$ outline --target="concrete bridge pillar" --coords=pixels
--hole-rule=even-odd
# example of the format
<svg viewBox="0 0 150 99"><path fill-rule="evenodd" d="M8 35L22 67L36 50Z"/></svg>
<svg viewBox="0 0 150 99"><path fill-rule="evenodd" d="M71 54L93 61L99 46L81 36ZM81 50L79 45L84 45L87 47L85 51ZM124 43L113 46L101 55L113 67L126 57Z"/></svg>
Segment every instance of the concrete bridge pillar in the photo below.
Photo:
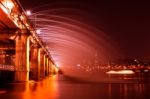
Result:
<svg viewBox="0 0 150 99"><path fill-rule="evenodd" d="M40 55L41 56L40 61L40 66L41 70L40 68L40 74L41 78L44 78L45 76L45 63L44 65L45 59L45 53L42 49Z"/></svg>
<svg viewBox="0 0 150 99"><path fill-rule="evenodd" d="M43 57L43 77L47 76L45 75L46 71L46 54L44 52Z"/></svg>
<svg viewBox="0 0 150 99"><path fill-rule="evenodd" d="M52 65L52 70L51 70L53 75L54 73L55 75L55 68L53 67L55 67L53 63Z"/></svg>
<svg viewBox="0 0 150 99"><path fill-rule="evenodd" d="M49 61L48 60L48 56L46 56L46 60L45 69L45 73L47 77L48 75L48 65Z"/></svg>
<svg viewBox="0 0 150 99"><path fill-rule="evenodd" d="M47 61L47 55L45 53L44 58L44 70L45 72L44 73L46 77L46 73Z"/></svg>
<svg viewBox="0 0 150 99"><path fill-rule="evenodd" d="M48 59L47 70L47 75L49 75L49 57Z"/></svg>
<svg viewBox="0 0 150 99"><path fill-rule="evenodd" d="M49 59L49 66L48 71L50 75L51 73L51 59Z"/></svg>
<svg viewBox="0 0 150 99"><path fill-rule="evenodd" d="M15 81L22 81L20 82L24 81L28 81L29 79L29 48L30 44L28 43L30 43L29 38L29 33L27 31L23 31L23 29L19 34L19 31L15 41L16 46L15 51Z"/></svg>
<svg viewBox="0 0 150 99"><path fill-rule="evenodd" d="M33 46L33 50L31 58L31 63L32 69L31 73L32 71L32 79L37 80L41 79L40 78L40 61L41 63L40 59L41 55L40 53L41 49L40 51L40 46L38 44L34 44Z"/></svg>
<svg viewBox="0 0 150 99"><path fill-rule="evenodd" d="M51 60L50 69L50 73L53 74L53 62Z"/></svg>

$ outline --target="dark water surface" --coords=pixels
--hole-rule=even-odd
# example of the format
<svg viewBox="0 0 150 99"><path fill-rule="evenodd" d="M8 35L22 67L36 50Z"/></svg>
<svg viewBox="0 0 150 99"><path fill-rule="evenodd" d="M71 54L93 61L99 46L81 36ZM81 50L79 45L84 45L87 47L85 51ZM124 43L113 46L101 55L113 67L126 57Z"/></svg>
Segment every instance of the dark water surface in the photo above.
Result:
<svg viewBox="0 0 150 99"><path fill-rule="evenodd" d="M26 83L17 83L1 84L0 87L0 99L150 99L150 85L149 81L140 82L132 83L123 83L125 82L119 83L99 83L91 82L93 83L87 82L79 82L75 80L71 79L68 78L61 75L54 76L48 77L42 81L37 82L31 81L30 81Z"/></svg>

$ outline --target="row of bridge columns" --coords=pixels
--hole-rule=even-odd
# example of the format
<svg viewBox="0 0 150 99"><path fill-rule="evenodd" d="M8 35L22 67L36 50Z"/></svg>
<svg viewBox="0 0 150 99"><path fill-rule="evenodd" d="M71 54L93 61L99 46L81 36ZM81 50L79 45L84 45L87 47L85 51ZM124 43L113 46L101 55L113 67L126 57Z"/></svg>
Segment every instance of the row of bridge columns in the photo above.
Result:
<svg viewBox="0 0 150 99"><path fill-rule="evenodd" d="M15 81L27 81L29 80L29 76L34 80L40 80L40 79L45 77L49 75L54 72L55 72L55 70L51 68L54 68L54 64L51 59L42 48L38 43L39 42L34 41L34 40L30 34L26 31L22 31L21 33L18 33L15 39L16 48L15 49Z"/></svg>

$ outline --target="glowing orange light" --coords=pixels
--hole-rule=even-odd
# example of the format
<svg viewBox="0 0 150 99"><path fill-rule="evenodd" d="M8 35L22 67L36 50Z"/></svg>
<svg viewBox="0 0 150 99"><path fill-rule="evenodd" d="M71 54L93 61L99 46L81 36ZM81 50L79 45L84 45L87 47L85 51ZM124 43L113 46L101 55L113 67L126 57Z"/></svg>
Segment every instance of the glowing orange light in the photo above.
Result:
<svg viewBox="0 0 150 99"><path fill-rule="evenodd" d="M21 15L20 17L23 22L25 20L25 16Z"/></svg>
<svg viewBox="0 0 150 99"><path fill-rule="evenodd" d="M56 63L56 67L60 67L60 63Z"/></svg>
<svg viewBox="0 0 150 99"><path fill-rule="evenodd" d="M56 67L54 68L56 73L58 72L58 68Z"/></svg>
<svg viewBox="0 0 150 99"><path fill-rule="evenodd" d="M14 7L14 5L12 1L10 0L4 0L2 3L4 6L10 10Z"/></svg>
<svg viewBox="0 0 150 99"><path fill-rule="evenodd" d="M0 3L0 8L7 14L8 14L8 10L2 5Z"/></svg>
<svg viewBox="0 0 150 99"><path fill-rule="evenodd" d="M45 98L52 99L58 99L58 85L56 81L57 77L58 76L50 76L52 77L42 80L42 86L41 83L38 83L34 81L32 81L25 83L25 90L26 91L22 92L22 99L47 99ZM33 90L35 93L36 94L33 94Z"/></svg>
<svg viewBox="0 0 150 99"><path fill-rule="evenodd" d="M124 70L114 71L112 70L105 73L110 74L133 74L135 73L131 70Z"/></svg>

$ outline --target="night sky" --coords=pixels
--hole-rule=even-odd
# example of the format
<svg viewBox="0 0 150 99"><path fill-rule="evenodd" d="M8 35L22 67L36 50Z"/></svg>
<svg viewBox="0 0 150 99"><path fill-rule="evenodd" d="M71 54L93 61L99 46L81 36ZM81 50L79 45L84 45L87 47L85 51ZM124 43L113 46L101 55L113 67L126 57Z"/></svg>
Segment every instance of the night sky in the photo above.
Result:
<svg viewBox="0 0 150 99"><path fill-rule="evenodd" d="M150 38L150 4L149 2L139 1L141 2L135 1L119 1L121 0L115 1L111 1L103 0L105 1L97 0L31 0L20 0L21 3L25 10L30 9L35 11L36 10L40 10L37 8L46 9L50 9L55 7L59 8L63 7L74 8L84 11L87 14L81 18L85 17L84 21L87 20L87 24L91 24L95 27L104 31L117 45L117 46L124 56L120 56L120 57L135 58L139 58L150 59L150 44L149 46L150 41L149 36ZM99 36L99 33L96 33L97 36Z"/></svg>

